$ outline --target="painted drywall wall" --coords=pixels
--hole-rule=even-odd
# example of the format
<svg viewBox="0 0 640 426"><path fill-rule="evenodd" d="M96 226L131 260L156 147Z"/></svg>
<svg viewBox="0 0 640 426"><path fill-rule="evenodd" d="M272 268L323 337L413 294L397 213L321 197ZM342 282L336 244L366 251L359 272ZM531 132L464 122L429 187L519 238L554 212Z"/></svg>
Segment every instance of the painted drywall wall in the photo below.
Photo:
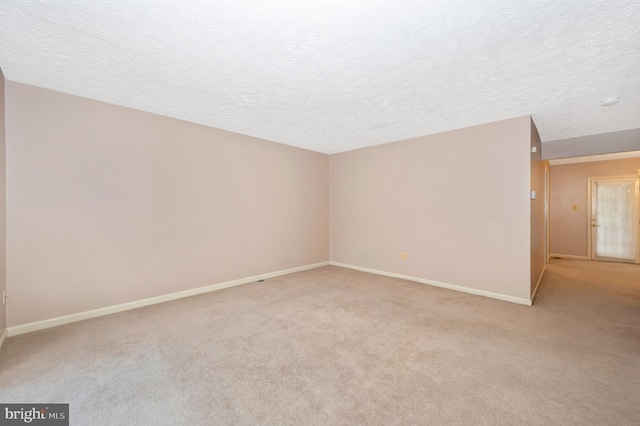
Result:
<svg viewBox="0 0 640 426"><path fill-rule="evenodd" d="M640 158L625 159L558 165L551 165L550 192L551 196L550 209L550 252L554 254L569 256L588 257L588 209L590 204L588 200L588 177L602 177L635 174L640 167Z"/></svg>
<svg viewBox="0 0 640 426"><path fill-rule="evenodd" d="M531 122L529 116L332 155L330 159L330 259L335 262L525 299L529 300L531 283L530 272L530 156ZM407 260L401 260L401 252L407 252Z"/></svg>
<svg viewBox="0 0 640 426"><path fill-rule="evenodd" d="M6 201L5 152L5 79L1 68L0 71L0 299L2 294L6 289ZM0 341L6 327L6 305L0 300Z"/></svg>
<svg viewBox="0 0 640 426"><path fill-rule="evenodd" d="M327 155L9 81L6 85L7 131L7 248L8 326L13 326L109 306L328 260L328 183L329 161Z"/></svg>
<svg viewBox="0 0 640 426"><path fill-rule="evenodd" d="M535 192L535 199L532 199L530 205L530 256L531 286L530 290L532 296L544 270L546 263L545 250L546 238L545 215L545 172L548 167L548 162L541 159L541 140L537 129L534 122L531 119L531 147L536 147L536 152L531 154L530 166L531 174L531 190Z"/></svg>

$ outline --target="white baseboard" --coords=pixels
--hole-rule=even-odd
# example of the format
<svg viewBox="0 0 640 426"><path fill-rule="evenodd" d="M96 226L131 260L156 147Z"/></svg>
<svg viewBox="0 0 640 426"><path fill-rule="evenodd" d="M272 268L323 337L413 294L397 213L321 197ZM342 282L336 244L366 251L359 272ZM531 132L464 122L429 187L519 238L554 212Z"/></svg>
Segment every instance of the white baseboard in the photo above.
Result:
<svg viewBox="0 0 640 426"><path fill-rule="evenodd" d="M329 265L328 261L322 262L254 276L192 289L169 294L88 311L10 327L6 330L7 336L14 336L83 320L107 315L174 300L219 290L258 281L262 279L267 279L320 267Z"/></svg>
<svg viewBox="0 0 640 426"><path fill-rule="evenodd" d="M5 339L8 335L8 329L4 329L1 335L0 336L0 350Z"/></svg>
<svg viewBox="0 0 640 426"><path fill-rule="evenodd" d="M388 272L362 267L330 261L329 264L335 266L347 268L369 273L412 281L433 286L457 291L491 298L514 303L531 306L532 302L531 300L482 290L475 289L457 285L440 282L426 279L409 276Z"/></svg>
<svg viewBox="0 0 640 426"><path fill-rule="evenodd" d="M546 264L545 264L542 271L541 272L537 282L533 291L531 295L531 298L532 304L541 282L544 274L546 270Z"/></svg>
<svg viewBox="0 0 640 426"><path fill-rule="evenodd" d="M561 254L551 253L550 256L552 258L562 258L580 260L588 260L590 259L586 256L582 256L572 255Z"/></svg>

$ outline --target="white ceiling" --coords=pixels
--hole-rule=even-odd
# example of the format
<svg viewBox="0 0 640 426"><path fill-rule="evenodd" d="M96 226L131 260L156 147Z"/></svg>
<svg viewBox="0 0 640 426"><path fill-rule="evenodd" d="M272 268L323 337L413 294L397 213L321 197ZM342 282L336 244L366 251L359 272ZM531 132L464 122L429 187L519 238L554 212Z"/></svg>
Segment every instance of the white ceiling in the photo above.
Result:
<svg viewBox="0 0 640 426"><path fill-rule="evenodd" d="M318 0L307 2L295 0L174 0L50 1L0 0L0 64L7 79L169 116L326 153L334 153L529 114L533 116L543 141L640 128L640 0L561 0ZM601 98L620 95L621 101L613 107L600 107Z"/></svg>

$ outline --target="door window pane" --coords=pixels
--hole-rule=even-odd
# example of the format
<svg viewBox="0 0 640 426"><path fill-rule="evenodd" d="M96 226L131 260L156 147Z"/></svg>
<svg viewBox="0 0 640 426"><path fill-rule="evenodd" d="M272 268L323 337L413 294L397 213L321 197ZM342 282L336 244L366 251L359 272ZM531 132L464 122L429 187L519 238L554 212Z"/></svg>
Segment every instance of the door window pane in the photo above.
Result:
<svg viewBox="0 0 640 426"><path fill-rule="evenodd" d="M635 259L634 212L635 184L633 180L622 181L617 179L616 181L599 181L597 187L597 222L598 226L596 230L596 256Z"/></svg>

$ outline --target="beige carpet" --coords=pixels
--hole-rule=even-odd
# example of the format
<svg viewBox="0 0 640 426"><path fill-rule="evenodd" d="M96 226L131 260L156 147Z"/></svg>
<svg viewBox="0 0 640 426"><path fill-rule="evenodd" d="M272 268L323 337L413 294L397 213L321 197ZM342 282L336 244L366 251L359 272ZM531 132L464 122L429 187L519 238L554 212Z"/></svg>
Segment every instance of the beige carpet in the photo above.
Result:
<svg viewBox="0 0 640 426"><path fill-rule="evenodd" d="M334 267L326 267L146 308L9 338L0 352L0 402L69 402L72 425L351 424L569 425L640 424L640 266L568 260L552 260L533 308Z"/></svg>

